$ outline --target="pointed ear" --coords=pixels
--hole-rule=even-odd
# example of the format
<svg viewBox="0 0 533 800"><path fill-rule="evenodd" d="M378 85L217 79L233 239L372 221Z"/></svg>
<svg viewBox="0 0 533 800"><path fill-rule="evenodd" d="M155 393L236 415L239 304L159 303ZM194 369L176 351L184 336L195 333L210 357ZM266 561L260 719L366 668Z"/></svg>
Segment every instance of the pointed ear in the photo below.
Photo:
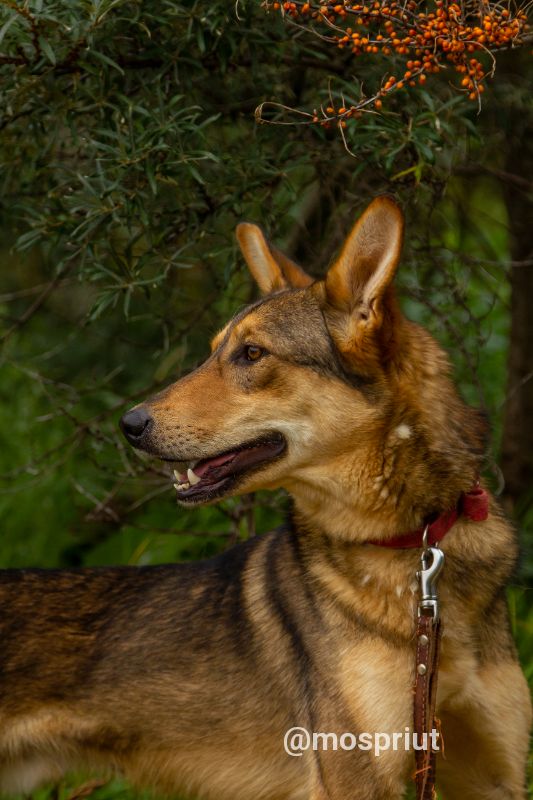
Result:
<svg viewBox="0 0 533 800"><path fill-rule="evenodd" d="M275 246L270 245L271 252L279 266L289 286L293 288L304 288L313 283L314 279L310 276L297 264L293 261L285 254Z"/></svg>
<svg viewBox="0 0 533 800"><path fill-rule="evenodd" d="M241 250L251 272L263 294L267 294L288 287L301 288L309 285L314 281L299 266L279 250L269 244L260 228L256 225L249 223L242 223L237 226L236 235Z"/></svg>
<svg viewBox="0 0 533 800"><path fill-rule="evenodd" d="M352 230L345 243L338 259L328 271L325 282L327 302L336 310L350 315L352 332L355 324L356 331L371 330L379 326L383 319L383 302L386 292L392 281L400 257L403 239L404 217L398 205L390 198L383 196L377 198L369 205Z"/></svg>

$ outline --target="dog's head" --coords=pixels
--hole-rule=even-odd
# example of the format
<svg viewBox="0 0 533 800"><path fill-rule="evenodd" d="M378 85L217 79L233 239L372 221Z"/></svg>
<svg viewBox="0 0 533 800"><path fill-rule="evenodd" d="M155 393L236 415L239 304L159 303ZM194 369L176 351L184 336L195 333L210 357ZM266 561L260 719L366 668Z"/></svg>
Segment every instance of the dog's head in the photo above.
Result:
<svg viewBox="0 0 533 800"><path fill-rule="evenodd" d="M408 323L399 312L391 286L402 248L403 216L396 203L384 196L373 201L353 228L339 256L322 280L314 281L302 269L268 243L259 227L245 222L238 227L237 236L243 255L264 296L236 316L213 338L210 356L198 369L124 415L120 423L129 443L176 465L176 487L179 503L188 504L213 501L223 496L266 488L284 487L293 492L303 487L321 497L323 489L342 494L348 480L355 486L359 480L353 461L364 453L367 471L378 474L391 423L396 424L398 441L412 434L398 407L406 400L396 393L404 352L409 346Z"/></svg>

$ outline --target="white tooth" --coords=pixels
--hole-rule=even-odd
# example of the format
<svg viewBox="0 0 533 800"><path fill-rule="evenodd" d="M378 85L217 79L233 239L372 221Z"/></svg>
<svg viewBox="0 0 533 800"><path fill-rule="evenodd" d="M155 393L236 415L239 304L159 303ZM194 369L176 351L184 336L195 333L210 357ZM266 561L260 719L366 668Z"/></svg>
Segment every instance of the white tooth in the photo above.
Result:
<svg viewBox="0 0 533 800"><path fill-rule="evenodd" d="M182 472L181 474L178 470L174 470L174 475L176 479L179 483L184 482L184 481L186 477Z"/></svg>
<svg viewBox="0 0 533 800"><path fill-rule="evenodd" d="M191 486L193 486L197 484L201 481L201 477L197 476L194 472L190 467L187 471L187 477Z"/></svg>
<svg viewBox="0 0 533 800"><path fill-rule="evenodd" d="M183 483L177 483L173 484L174 488L178 491L182 491L188 489L191 485L187 482Z"/></svg>

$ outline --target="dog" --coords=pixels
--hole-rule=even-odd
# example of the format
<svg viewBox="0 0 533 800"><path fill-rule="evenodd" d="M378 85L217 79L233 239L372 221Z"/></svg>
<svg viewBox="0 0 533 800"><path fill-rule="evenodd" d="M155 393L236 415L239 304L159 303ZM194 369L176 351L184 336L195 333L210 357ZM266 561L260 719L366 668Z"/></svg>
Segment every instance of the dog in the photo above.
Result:
<svg viewBox="0 0 533 800"><path fill-rule="evenodd" d="M391 749L377 757L364 749L310 749L293 758L284 751L284 734L297 725L311 732L402 732L412 724L418 550L380 546L453 508L479 477L485 450L486 425L480 413L464 404L451 381L449 359L427 331L403 317L391 286L402 248L404 221L399 207L388 197L377 197L361 216L323 280L315 280L268 242L259 227L243 222L236 231L243 255L264 296L238 314L213 338L210 357L196 370L122 416L121 427L130 444L176 466L177 502L188 508L237 494L284 487L292 497L292 516L286 527L238 544L213 559L193 564L68 570L4 570L0 576L0 791L24 793L77 767L117 770L135 785L153 787L159 792L220 800L384 800L401 798L414 770L413 750ZM443 635L436 712L441 722L444 757L438 756L438 786L443 798L458 800L518 800L526 797L525 772L531 716L530 697L510 632L505 590L518 558L516 536L492 497L488 517L483 523L460 516L440 544L446 561L439 585Z"/></svg>

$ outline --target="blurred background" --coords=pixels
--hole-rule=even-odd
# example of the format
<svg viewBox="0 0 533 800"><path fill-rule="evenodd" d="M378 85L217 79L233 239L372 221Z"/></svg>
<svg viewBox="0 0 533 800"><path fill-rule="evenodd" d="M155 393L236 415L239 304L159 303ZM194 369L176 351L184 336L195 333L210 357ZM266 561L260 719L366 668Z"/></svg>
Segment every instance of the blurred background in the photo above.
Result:
<svg viewBox="0 0 533 800"><path fill-rule="evenodd" d="M493 434L485 474L519 529L523 552L520 569L509 592L513 625L526 675L533 680L533 123L531 47L501 52L481 106L464 100L445 72L423 85L389 98L381 111L352 120L343 131L303 125L257 124L253 112L265 100L308 109L341 100L395 68L395 56L352 59L254 1L224 2L33 0L23 3L0 0L0 375L0 567L147 564L205 557L281 523L288 502L284 494L248 496L190 512L177 507L171 480L165 467L128 447L117 429L118 418L129 406L193 368L208 354L208 340L227 318L257 295L234 242L234 226L244 218L262 224L274 241L315 275L321 275L359 213L377 192L394 192L407 211L407 237L399 284L405 314L428 327L451 354L462 396L488 413ZM36 793L36 797L137 796L120 783L98 786L72 781Z"/></svg>

